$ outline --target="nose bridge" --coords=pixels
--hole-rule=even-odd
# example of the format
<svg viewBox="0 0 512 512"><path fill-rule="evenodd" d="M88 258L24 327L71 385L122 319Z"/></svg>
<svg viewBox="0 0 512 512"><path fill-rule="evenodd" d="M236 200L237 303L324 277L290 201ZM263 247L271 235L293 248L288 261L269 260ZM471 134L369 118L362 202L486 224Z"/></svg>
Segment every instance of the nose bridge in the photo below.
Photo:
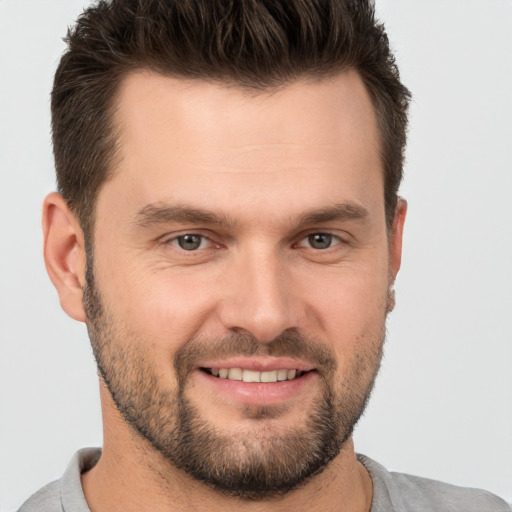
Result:
<svg viewBox="0 0 512 512"><path fill-rule="evenodd" d="M300 307L298 298L294 296L293 285L290 273L286 265L286 260L281 257L278 250L270 248L261 244L243 252L236 263L232 265L232 272L229 276L231 284L221 306L221 319L225 327L231 330L248 332L262 342L270 341L287 329L297 327L300 316Z"/></svg>

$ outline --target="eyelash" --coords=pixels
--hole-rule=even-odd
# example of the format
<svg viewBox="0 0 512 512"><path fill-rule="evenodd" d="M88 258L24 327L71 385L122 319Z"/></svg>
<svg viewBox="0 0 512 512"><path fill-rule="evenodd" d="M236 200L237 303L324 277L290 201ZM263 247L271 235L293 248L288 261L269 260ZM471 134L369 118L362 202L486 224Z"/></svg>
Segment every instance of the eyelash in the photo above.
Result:
<svg viewBox="0 0 512 512"><path fill-rule="evenodd" d="M326 251L336 246L344 243L344 241L338 236L328 232L313 232L305 236L295 245L298 247L304 247L301 243L308 239L311 244L313 237L326 237L331 241L336 243L330 243L328 247L322 248L309 247L309 248L320 251Z"/></svg>
<svg viewBox="0 0 512 512"><path fill-rule="evenodd" d="M298 241L293 244L293 248L299 248L303 247L323 252L343 244L347 244L347 242L338 236L328 232L314 231L302 236ZM175 246L180 251L191 253L195 253L203 250L207 250L214 246L221 247L220 244L217 244L208 237L199 233L189 232L174 237L163 242L166 244ZM310 245L312 240L311 239L316 236L328 237L330 243L329 243L328 247L323 248L319 248L303 245L303 242L309 239ZM181 246L180 241L186 237L196 237L200 239L200 242L199 246L195 248L187 249ZM201 247L205 242L209 242L210 246L208 247Z"/></svg>
<svg viewBox="0 0 512 512"><path fill-rule="evenodd" d="M165 244L171 245L175 246L178 250L185 252L191 253L198 252L201 250L206 250L212 247L201 247L206 241L211 246L216 246L220 247L221 246L212 241L211 238L199 233L190 232L179 235L165 241ZM200 239L200 244L198 248L192 249L186 249L180 246L180 239L183 239L187 237L196 237Z"/></svg>

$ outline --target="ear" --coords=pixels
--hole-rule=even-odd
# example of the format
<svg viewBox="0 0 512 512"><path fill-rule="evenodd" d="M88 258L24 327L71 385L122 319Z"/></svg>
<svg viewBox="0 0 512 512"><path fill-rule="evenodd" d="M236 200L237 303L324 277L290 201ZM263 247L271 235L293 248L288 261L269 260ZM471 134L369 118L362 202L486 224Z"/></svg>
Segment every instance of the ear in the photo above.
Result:
<svg viewBox="0 0 512 512"><path fill-rule="evenodd" d="M398 199L393 222L391 229L389 244L389 276L390 286L392 286L394 282L401 265L402 247L403 231L407 210L407 202L401 198Z"/></svg>
<svg viewBox="0 0 512 512"><path fill-rule="evenodd" d="M83 233L77 220L60 194L51 192L45 199L43 206L42 222L44 243L44 256L47 272L58 293L61 306L66 313L75 320L85 322L85 312L82 297L82 289L85 283L86 254L85 254Z"/></svg>

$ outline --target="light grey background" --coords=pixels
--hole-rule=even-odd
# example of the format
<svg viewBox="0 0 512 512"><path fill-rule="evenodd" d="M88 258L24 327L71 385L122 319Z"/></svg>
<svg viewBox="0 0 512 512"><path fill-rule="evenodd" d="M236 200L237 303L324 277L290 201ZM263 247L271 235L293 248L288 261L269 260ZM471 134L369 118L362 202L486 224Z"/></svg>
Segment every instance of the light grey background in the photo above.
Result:
<svg viewBox="0 0 512 512"><path fill-rule="evenodd" d="M397 282L398 305L390 320L385 361L372 402L356 433L356 448L392 469L491 490L512 501L512 211L511 203L512 181L512 2L508 0L377 0L378 15L386 22L404 81L414 93L405 182L401 190L411 206L405 232L404 263ZM84 326L65 317L45 272L41 254L40 209L44 194L54 189L53 166L50 142L49 97L53 73L64 46L61 38L86 1L0 0L0 511L14 510L30 493L61 474L73 452L81 446L101 444L101 423L95 369Z"/></svg>

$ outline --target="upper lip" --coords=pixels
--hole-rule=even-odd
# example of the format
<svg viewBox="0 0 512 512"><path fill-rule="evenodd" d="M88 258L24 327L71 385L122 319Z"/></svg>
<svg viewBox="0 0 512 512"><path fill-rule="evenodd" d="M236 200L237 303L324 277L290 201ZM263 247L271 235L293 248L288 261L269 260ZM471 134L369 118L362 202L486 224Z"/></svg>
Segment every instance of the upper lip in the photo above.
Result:
<svg viewBox="0 0 512 512"><path fill-rule="evenodd" d="M291 358L275 357L236 357L220 360L212 360L201 362L199 367L203 368L220 369L239 368L257 371L270 371L282 369L304 371L314 370L314 366L306 362Z"/></svg>

